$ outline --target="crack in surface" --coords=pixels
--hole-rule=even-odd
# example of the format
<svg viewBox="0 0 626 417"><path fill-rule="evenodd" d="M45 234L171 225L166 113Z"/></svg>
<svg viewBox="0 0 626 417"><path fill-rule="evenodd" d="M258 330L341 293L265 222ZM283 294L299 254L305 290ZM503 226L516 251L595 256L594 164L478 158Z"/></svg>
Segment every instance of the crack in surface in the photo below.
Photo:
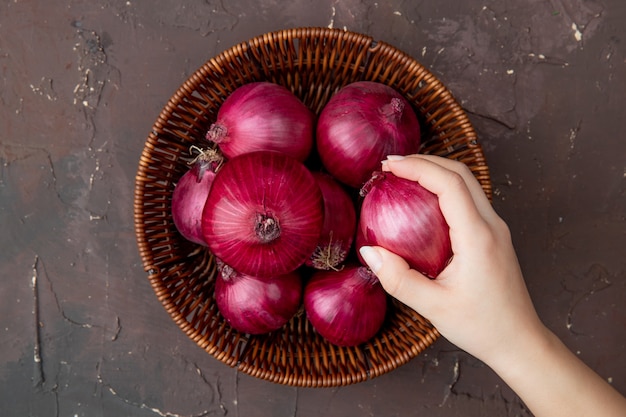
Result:
<svg viewBox="0 0 626 417"><path fill-rule="evenodd" d="M458 357L455 358L452 370L453 373L451 382L446 386L444 396L441 403L440 402L439 407L443 407L446 403L451 395L456 394L454 390L455 385L458 383L460 376L460 361Z"/></svg>
<svg viewBox="0 0 626 417"><path fill-rule="evenodd" d="M34 333L35 342L33 349L34 372L33 379L33 386L37 388L42 387L45 382L45 377L43 367L41 352L41 329L42 325L40 319L40 312L39 291L38 276L39 258L36 254L32 266L32 271L31 284L33 295L33 303Z"/></svg>
<svg viewBox="0 0 626 417"><path fill-rule="evenodd" d="M42 77L38 85L30 84L29 86L33 93L46 98L50 101L57 101L58 96L54 88L54 83L52 78Z"/></svg>
<svg viewBox="0 0 626 417"><path fill-rule="evenodd" d="M572 4L571 0L551 0L551 3L556 13L563 16L570 25L571 35L578 44L584 45L584 40L587 33L593 31L603 17L605 9L603 5L599 3L591 1L581 4L578 0Z"/></svg>
<svg viewBox="0 0 626 417"><path fill-rule="evenodd" d="M433 403L433 407L442 408L455 407L460 404L494 404L499 406L499 415L506 416L531 416L530 412L520 398L512 391L508 390L506 384L501 384L499 379L494 379L491 370L480 361L459 350L441 350L422 367L422 383L427 383L426 374L431 367L442 382L441 389L441 397ZM471 381L473 377L481 379L481 375L485 380L493 379L494 385L478 385ZM461 377L466 374L466 378Z"/></svg>
<svg viewBox="0 0 626 417"><path fill-rule="evenodd" d="M565 291L572 293L572 298L566 319L566 327L573 335L580 336L584 336L585 334L576 330L574 327L574 319L575 311L582 302L587 300L592 296L611 287L612 283L609 279L609 271L603 266L598 264L594 264L589 267L588 271L584 274L584 278L589 278L590 276L592 280L590 289L582 291L578 291L568 288L567 283L563 283Z"/></svg>
<svg viewBox="0 0 626 417"><path fill-rule="evenodd" d="M218 409L207 409L197 413L187 414L182 414L164 410L156 407L151 406L144 402L133 401L119 394L113 386L105 381L101 373L101 361L96 366L97 372L96 379L97 383L112 395L127 405L136 408L149 411L159 416L166 417L206 417L220 415L227 415L227 411L221 401L221 390L217 389L218 396L220 397L220 403ZM199 367L195 364L193 364L199 377L208 385L214 388L204 376Z"/></svg>
<svg viewBox="0 0 626 417"><path fill-rule="evenodd" d="M216 403L223 414L223 415L227 415L227 411L225 406L223 402L223 396L220 383L219 374L216 378L215 382L213 383L207 379L202 370L195 362L189 361L183 356L180 358L186 363L194 367L196 373L202 382L211 390L212 396L211 403ZM211 410L212 414L218 410Z"/></svg>
<svg viewBox="0 0 626 417"><path fill-rule="evenodd" d="M476 117L479 117L486 120L493 122L502 127L506 128L507 130L514 131L518 128L515 124L510 123L495 116L474 111L464 108L463 110L467 113Z"/></svg>
<svg viewBox="0 0 626 417"><path fill-rule="evenodd" d="M33 282L39 282L39 275L41 274L48 284L48 290L52 297L54 304L62 319L73 326L88 329L102 329L105 333L109 332L113 334L109 340L113 341L117 340L122 330L121 319L116 315L116 322L113 329L105 325L100 325L87 322L82 322L74 319L67 315L57 294L52 281L46 271L45 265L39 257L37 257L36 262L33 266L33 278ZM43 326L43 324L40 317L38 319L39 326ZM39 284L37 284L37 295L39 292ZM38 302L38 297L36 301Z"/></svg>
<svg viewBox="0 0 626 417"><path fill-rule="evenodd" d="M65 205L71 206L71 202L67 201L63 196L59 188L58 180L56 172L55 165L51 152L46 147L25 145L18 143L8 142L6 143L0 143L0 157L3 167L10 168L13 163L18 162L22 162L34 157L40 156L45 160L45 164L47 164L47 169L50 174L49 180L43 180L42 184L53 191L58 200ZM46 167L42 165L42 169Z"/></svg>
<svg viewBox="0 0 626 417"><path fill-rule="evenodd" d="M73 104L81 109L91 132L88 146L91 151L96 135L96 124L94 120L96 113L102 102L105 89L109 87L119 90L121 83L121 71L109 63L102 37L98 32L84 28L81 21L73 21L72 26L76 28L77 41L72 49L78 54L78 61L77 68L79 72L79 81L73 91L74 96Z"/></svg>

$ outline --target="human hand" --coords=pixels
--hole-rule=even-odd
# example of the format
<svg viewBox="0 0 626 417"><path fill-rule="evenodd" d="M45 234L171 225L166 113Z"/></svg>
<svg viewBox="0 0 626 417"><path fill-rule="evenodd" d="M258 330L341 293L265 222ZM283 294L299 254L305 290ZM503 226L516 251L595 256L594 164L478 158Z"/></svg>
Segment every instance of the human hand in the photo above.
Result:
<svg viewBox="0 0 626 417"><path fill-rule="evenodd" d="M429 319L442 335L462 349L486 362L495 359L523 337L541 334L545 329L538 318L525 285L507 225L495 212L480 185L466 166L462 163L441 157L425 155L414 155L403 158L389 157L382 169L401 177L419 182L424 187L438 196L441 210L450 228L453 256L450 262L437 278L433 280L410 268L402 258L380 247L362 248L361 254L388 293Z"/></svg>
<svg viewBox="0 0 626 417"><path fill-rule="evenodd" d="M402 258L380 247L361 247L361 255L379 279L386 291L430 320L444 337L491 367L523 400L537 417L576 417L591 416L614 417L626 415L626 399L568 349L538 318L525 285L507 225L495 212L479 184L464 164L435 156L414 155L407 157L388 157L382 168L404 178L416 181L438 196L441 210L449 226L453 255L450 262L437 278L430 279L410 268Z"/></svg>

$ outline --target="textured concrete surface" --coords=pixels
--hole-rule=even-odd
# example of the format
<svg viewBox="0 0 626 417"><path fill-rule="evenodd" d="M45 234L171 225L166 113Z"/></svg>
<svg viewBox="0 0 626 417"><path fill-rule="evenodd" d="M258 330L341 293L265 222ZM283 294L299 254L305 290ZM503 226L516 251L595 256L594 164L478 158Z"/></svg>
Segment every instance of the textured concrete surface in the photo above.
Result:
<svg viewBox="0 0 626 417"><path fill-rule="evenodd" d="M205 60L239 42L269 31L298 26L338 27L368 34L402 49L431 69L450 89L471 116L490 164L495 192L494 205L510 225L532 296L543 319L579 356L624 394L626 390L626 161L626 4L621 0L491 0L391 1L268 0L200 1L146 0L62 1L7 0L0 3L0 339L0 416L433 416L530 416L517 396L484 365L442 339L406 366L367 382L335 389L306 389L281 386L242 375L206 354L182 333L159 304L140 265L133 229L132 200L137 162L146 137L161 108L176 89Z"/></svg>

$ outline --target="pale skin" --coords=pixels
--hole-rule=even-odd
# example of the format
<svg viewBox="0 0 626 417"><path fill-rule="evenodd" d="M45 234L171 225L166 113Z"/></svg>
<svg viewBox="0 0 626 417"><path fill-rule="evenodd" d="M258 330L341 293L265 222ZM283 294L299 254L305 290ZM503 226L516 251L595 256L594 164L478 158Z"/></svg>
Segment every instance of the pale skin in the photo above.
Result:
<svg viewBox="0 0 626 417"><path fill-rule="evenodd" d="M428 318L445 338L492 368L520 397L536 417L626 417L626 398L578 358L542 322L536 312L526 287L512 242L508 226L495 212L480 185L464 164L440 157L425 155L412 155L407 157L390 156L383 163L383 170L390 171L397 176L416 181L438 196L441 210L449 225L453 252L453 259L437 278L433 280L410 268L402 258L380 247L366 247L360 252L388 293Z"/></svg>

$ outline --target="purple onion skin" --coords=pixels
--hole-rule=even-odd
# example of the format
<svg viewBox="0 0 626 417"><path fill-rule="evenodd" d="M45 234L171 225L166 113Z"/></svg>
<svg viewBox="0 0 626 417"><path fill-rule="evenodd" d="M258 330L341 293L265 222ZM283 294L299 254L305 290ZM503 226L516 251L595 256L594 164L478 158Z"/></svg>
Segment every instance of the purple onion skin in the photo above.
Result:
<svg viewBox="0 0 626 417"><path fill-rule="evenodd" d="M212 253L236 270L245 274L262 277L269 277L288 273L300 267L312 253L319 239L323 222L323 204L321 192L311 172L300 162L280 152L254 152L235 157L224 164L218 172L212 186L204 208L202 220L203 235Z"/></svg>
<svg viewBox="0 0 626 417"><path fill-rule="evenodd" d="M202 226L202 217L203 209L216 174L211 167L211 163L203 161L197 161L186 173L182 175L175 187L172 197L172 217L175 225L180 234L189 241L205 246L207 245L203 235Z"/></svg>
<svg viewBox="0 0 626 417"><path fill-rule="evenodd" d="M329 269L338 268L345 260L351 249L356 231L356 213L354 204L352 199L343 186L336 181L328 174L320 172L314 172L313 174L320 188L324 203L324 221L319 241L311 257L306 261L306 265L318 269Z"/></svg>
<svg viewBox="0 0 626 417"><path fill-rule="evenodd" d="M338 271L316 271L305 285L303 303L308 319L319 334L331 343L340 346L355 346L366 342L376 335L384 323L387 307L387 296L376 276L366 267L351 264Z"/></svg>
<svg viewBox="0 0 626 417"><path fill-rule="evenodd" d="M370 180L361 190L361 194L364 198L362 203L356 240L357 249L366 245L374 245L383 247L400 256L414 269L431 278L436 278L447 265L452 255L449 228L440 210L437 196L424 188L416 182L398 177L389 172L375 172Z"/></svg>
<svg viewBox="0 0 626 417"><path fill-rule="evenodd" d="M384 84L370 81L350 83L337 92L329 101L320 114L317 125L317 149L323 165L337 180L355 188L360 188L369 178L372 172L380 168L380 162L388 155L404 155L417 153L420 145L420 126L416 115L407 100L392 88Z"/></svg>
<svg viewBox="0 0 626 417"><path fill-rule="evenodd" d="M217 144L227 159L246 153L265 150L283 152L301 161L305 161L313 148L315 121L315 115L288 89L280 85L268 82L253 82L239 87L228 96L219 109L216 121L207 132L206 139Z"/></svg>
<svg viewBox="0 0 626 417"><path fill-rule="evenodd" d="M302 280L297 272L293 272L283 275L260 278L236 272L232 268L222 266L216 279L215 290L216 304L220 312L230 326L242 333L255 334L263 334L279 329L291 319L299 309L301 304L303 287Z"/></svg>

